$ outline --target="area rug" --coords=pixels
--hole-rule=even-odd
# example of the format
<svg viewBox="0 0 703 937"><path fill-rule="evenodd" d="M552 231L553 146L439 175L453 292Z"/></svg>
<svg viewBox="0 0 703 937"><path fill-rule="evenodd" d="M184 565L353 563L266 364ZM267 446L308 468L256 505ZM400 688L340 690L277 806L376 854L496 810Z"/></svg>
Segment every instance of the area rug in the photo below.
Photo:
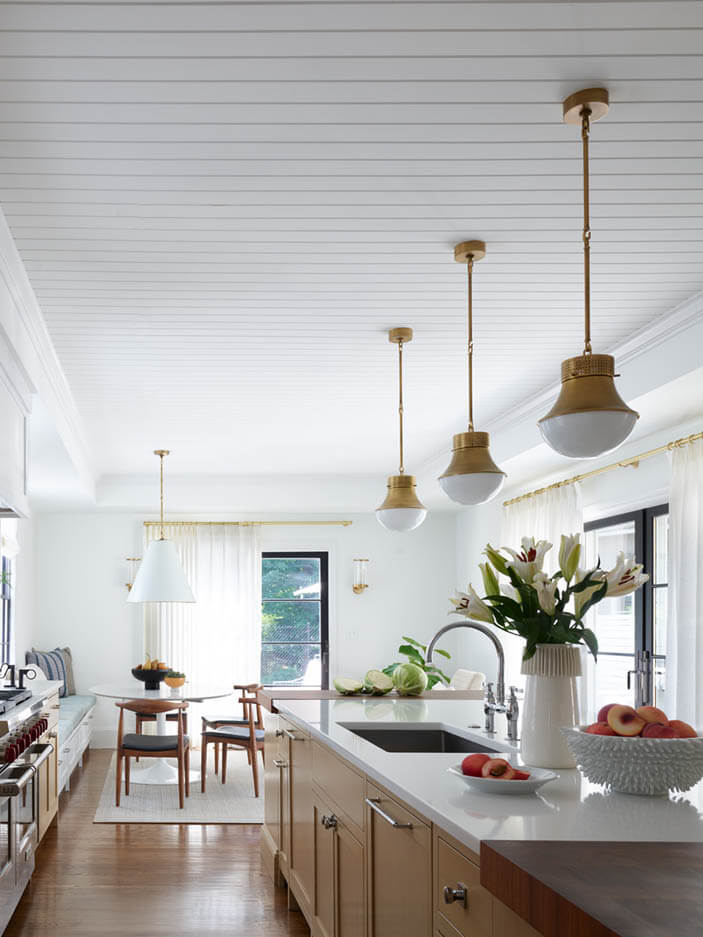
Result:
<svg viewBox="0 0 703 937"><path fill-rule="evenodd" d="M130 796L125 796L123 787L120 807L115 807L115 755L111 760L94 819L94 823L167 823L190 824L262 824L264 817L263 774L260 764L260 798L254 798L252 776L245 752L237 753L229 752L226 784L222 784L220 778L215 776L212 763L208 768L206 794L201 793L199 781L191 784L190 797L186 798L184 810L178 807L178 785L164 785L130 784Z"/></svg>

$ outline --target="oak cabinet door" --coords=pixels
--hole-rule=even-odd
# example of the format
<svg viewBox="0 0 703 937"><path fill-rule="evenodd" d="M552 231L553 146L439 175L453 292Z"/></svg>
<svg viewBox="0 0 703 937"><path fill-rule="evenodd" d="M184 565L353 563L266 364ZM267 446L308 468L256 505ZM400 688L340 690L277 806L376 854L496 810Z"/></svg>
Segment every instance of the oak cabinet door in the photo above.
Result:
<svg viewBox="0 0 703 937"><path fill-rule="evenodd" d="M283 760L280 752L278 720L275 716L268 716L265 723L264 808L264 822L269 836L276 848L281 849L281 807L280 803L281 793L281 764Z"/></svg>
<svg viewBox="0 0 703 937"><path fill-rule="evenodd" d="M301 908L307 918L312 906L314 859L311 755L311 743L309 738L296 731L288 730L289 746L289 821L290 837L288 857L289 883Z"/></svg>
<svg viewBox="0 0 703 937"><path fill-rule="evenodd" d="M313 819L314 862L312 916L312 937L335 937L335 888L336 884L335 865L335 845L334 812L317 790L313 789L312 801Z"/></svg>
<svg viewBox="0 0 703 937"><path fill-rule="evenodd" d="M342 821L337 824L335 835L335 879L336 937L366 937L366 908L365 853L364 848Z"/></svg>
<svg viewBox="0 0 703 937"><path fill-rule="evenodd" d="M368 937L428 937L432 932L432 910L431 891L432 875L430 827L421 821L394 799L369 784L367 788L367 835Z"/></svg>

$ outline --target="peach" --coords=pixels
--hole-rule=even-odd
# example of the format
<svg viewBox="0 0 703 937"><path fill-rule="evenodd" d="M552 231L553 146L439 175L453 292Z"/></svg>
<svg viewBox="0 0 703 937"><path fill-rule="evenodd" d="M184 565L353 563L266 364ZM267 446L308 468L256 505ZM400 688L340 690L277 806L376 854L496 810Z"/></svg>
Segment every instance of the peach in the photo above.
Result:
<svg viewBox="0 0 703 937"><path fill-rule="evenodd" d="M639 735L645 725L645 721L631 706L616 704L609 709L607 716L608 725L619 735L629 737Z"/></svg>
<svg viewBox="0 0 703 937"><path fill-rule="evenodd" d="M491 756L483 753L475 753L465 757L462 762L461 768L464 775L476 777L480 777L482 767L487 761L491 760Z"/></svg>
<svg viewBox="0 0 703 937"><path fill-rule="evenodd" d="M506 760L498 758L492 758L485 762L481 770L481 777L488 778L510 780L514 779L516 774L515 770Z"/></svg>
<svg viewBox="0 0 703 937"><path fill-rule="evenodd" d="M599 711L596 722L600 723L607 722L607 715L609 710L614 706L619 704L608 704L602 707Z"/></svg>
<svg viewBox="0 0 703 937"><path fill-rule="evenodd" d="M668 725L669 721L665 713L660 709L656 707L648 705L639 707L636 710L637 714L648 723L653 723L657 724Z"/></svg>
<svg viewBox="0 0 703 937"><path fill-rule="evenodd" d="M597 722L588 726L585 730L587 733L600 735L615 736L617 734L610 726L607 722Z"/></svg>
<svg viewBox="0 0 703 937"><path fill-rule="evenodd" d="M676 738L676 732L674 728L669 725L664 725L660 723L651 722L646 724L641 733L642 737L653 738Z"/></svg>
<svg viewBox="0 0 703 937"><path fill-rule="evenodd" d="M530 773L528 772L517 769L515 769L515 773L514 780L526 780L530 778Z"/></svg>
<svg viewBox="0 0 703 937"><path fill-rule="evenodd" d="M675 732L677 738L692 738L697 737L697 732L691 725L681 720L670 720L669 725Z"/></svg>

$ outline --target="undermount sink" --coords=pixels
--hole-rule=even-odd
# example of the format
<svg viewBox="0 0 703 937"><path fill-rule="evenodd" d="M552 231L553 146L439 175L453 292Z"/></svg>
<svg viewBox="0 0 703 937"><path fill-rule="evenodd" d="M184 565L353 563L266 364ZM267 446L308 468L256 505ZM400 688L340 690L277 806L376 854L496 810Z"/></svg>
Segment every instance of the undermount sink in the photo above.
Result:
<svg viewBox="0 0 703 937"><path fill-rule="evenodd" d="M386 728L377 726L371 727L339 723L342 727L388 752L401 753L454 753L493 752L497 751L484 743L472 740L445 729L432 726L404 727L390 726Z"/></svg>

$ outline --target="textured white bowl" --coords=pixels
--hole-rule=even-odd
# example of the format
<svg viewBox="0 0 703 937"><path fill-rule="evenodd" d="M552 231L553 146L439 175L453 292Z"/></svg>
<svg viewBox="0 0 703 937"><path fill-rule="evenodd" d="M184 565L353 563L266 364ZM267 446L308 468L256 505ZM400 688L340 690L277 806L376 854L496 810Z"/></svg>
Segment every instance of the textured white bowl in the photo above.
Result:
<svg viewBox="0 0 703 937"><path fill-rule="evenodd" d="M609 786L615 792L642 795L664 795L671 791L685 792L694 786L703 776L703 738L669 739L594 735L584 731L586 727L562 729L579 768L589 781Z"/></svg>
<svg viewBox="0 0 703 937"><path fill-rule="evenodd" d="M447 768L449 772L459 777L472 789L485 793L504 795L521 795L533 793L543 785L559 777L556 773L548 770L521 765L520 768L530 772L530 778L523 780L508 780L470 776L464 775L461 769L461 763Z"/></svg>

